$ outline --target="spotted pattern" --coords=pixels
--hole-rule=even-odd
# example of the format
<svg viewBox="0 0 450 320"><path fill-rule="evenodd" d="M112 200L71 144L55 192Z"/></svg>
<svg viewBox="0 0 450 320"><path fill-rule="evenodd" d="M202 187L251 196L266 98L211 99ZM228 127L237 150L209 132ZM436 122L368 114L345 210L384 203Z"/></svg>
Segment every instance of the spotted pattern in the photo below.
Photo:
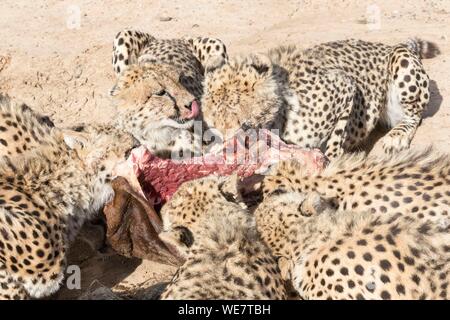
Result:
<svg viewBox="0 0 450 320"><path fill-rule="evenodd" d="M144 62L155 63L162 63L171 65L180 71L179 81L189 92L197 98L200 98L202 91L202 85L205 63L213 57L225 60L228 58L225 45L218 39L202 37L175 39L158 39L147 33L136 30L126 29L117 34L114 40L112 63L117 76L131 65Z"/></svg>
<svg viewBox="0 0 450 320"><path fill-rule="evenodd" d="M309 192L314 191L327 198L341 211L353 210L397 214L395 213L407 214L423 220L430 220L438 222L448 217L450 210L450 192L448 188L450 181L450 160L448 155L442 155L430 149L423 150L405 150L394 156L377 156L351 155L342 157L325 169L322 173L315 176L307 176L302 170L301 166L295 161L282 162L272 175L264 180L264 193L276 187L299 192Z"/></svg>
<svg viewBox="0 0 450 320"><path fill-rule="evenodd" d="M43 146L47 146L53 142L45 137L51 134L54 126L49 117L37 114L25 104L15 101L4 95L0 95L0 155L11 159L17 156L21 156L36 148Z"/></svg>
<svg viewBox="0 0 450 320"><path fill-rule="evenodd" d="M228 62L212 60L206 69L204 94L202 98L203 113L207 123L222 132L237 130L244 125L256 127L268 127L280 130L280 135L285 141L306 147L323 147L328 158L335 159L346 150L352 150L361 144L378 123L386 124L393 128L384 139L384 148L388 153L408 148L421 119L422 113L429 100L429 80L421 62L420 57L431 57L438 53L437 47L428 42L419 39L393 46L356 40L339 41L322 44L306 50L294 46L277 48L269 51L266 55L262 54L233 59Z"/></svg>
<svg viewBox="0 0 450 320"><path fill-rule="evenodd" d="M116 35L113 46L113 67L117 76L117 81L110 93L118 103L117 126L131 133L153 152L163 157L170 156L178 158L187 155L200 152L202 140L193 128L195 119L199 120L200 114L196 119L190 117L194 102L198 105L202 94L202 86L204 70L204 64L210 59L227 60L226 48L220 40L202 37L178 39L158 39L144 32L126 29Z"/></svg>
<svg viewBox="0 0 450 320"><path fill-rule="evenodd" d="M278 259L282 274L289 280L302 299L447 299L449 294L448 284L450 279L450 246L449 217L444 215L440 221L423 218L413 215L389 212L347 211L336 210L326 197L322 197L316 192L301 193L280 189L270 191L255 212L257 228L266 243Z"/></svg>
<svg viewBox="0 0 450 320"><path fill-rule="evenodd" d="M182 251L186 261L179 269L161 297L163 299L284 299L287 295L276 261L258 236L254 224L254 219L237 202L233 195L238 196L233 185L233 180L224 182L217 178L206 178L183 184L168 204L163 207L162 214L164 230L160 235L161 239Z"/></svg>
<svg viewBox="0 0 450 320"><path fill-rule="evenodd" d="M7 126L7 131L17 131L19 127L25 133L40 132L32 142L33 149L25 153L19 153L12 157L4 156L0 164L0 299L37 298L48 296L59 288L64 276L67 249L85 220L93 216L102 205L112 194L112 189L108 183L111 179L112 171L116 163L123 161L126 151L134 146L135 140L132 136L104 126L79 128L73 130L47 129L40 127L40 118L36 117L32 122L30 111L19 104L10 101L9 108L15 108L13 121L17 126ZM0 101L0 110L5 111L4 101ZM7 140L8 145L16 142Z"/></svg>

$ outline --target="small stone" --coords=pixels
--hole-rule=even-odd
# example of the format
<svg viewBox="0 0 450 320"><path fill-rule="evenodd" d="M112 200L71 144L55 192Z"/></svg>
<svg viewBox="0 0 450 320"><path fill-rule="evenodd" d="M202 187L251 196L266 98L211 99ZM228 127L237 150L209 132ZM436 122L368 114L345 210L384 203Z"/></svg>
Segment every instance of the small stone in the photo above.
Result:
<svg viewBox="0 0 450 320"><path fill-rule="evenodd" d="M141 290L141 291L138 295L134 297L129 297L132 298L142 300L158 300L161 294L162 294L169 283L167 282L162 282L154 285L148 288Z"/></svg>
<svg viewBox="0 0 450 320"><path fill-rule="evenodd" d="M121 298L117 295L109 288L100 283L98 280L94 280L86 291L86 292L81 295L78 299L79 300L124 300Z"/></svg>
<svg viewBox="0 0 450 320"><path fill-rule="evenodd" d="M363 17L359 18L357 21L356 19L356 23L361 24L368 24L369 22L366 17Z"/></svg>
<svg viewBox="0 0 450 320"><path fill-rule="evenodd" d="M73 74L73 75L76 79L80 78L81 74L82 76L83 71L81 66L77 66L74 71Z"/></svg>
<svg viewBox="0 0 450 320"><path fill-rule="evenodd" d="M9 56L0 56L0 71L1 71L6 68L9 64L11 60L11 57Z"/></svg>
<svg viewBox="0 0 450 320"><path fill-rule="evenodd" d="M158 19L162 22L167 22L173 20L173 18L168 16L163 16Z"/></svg>
<svg viewBox="0 0 450 320"><path fill-rule="evenodd" d="M198 24L194 24L193 23L192 28L197 28L200 26Z"/></svg>

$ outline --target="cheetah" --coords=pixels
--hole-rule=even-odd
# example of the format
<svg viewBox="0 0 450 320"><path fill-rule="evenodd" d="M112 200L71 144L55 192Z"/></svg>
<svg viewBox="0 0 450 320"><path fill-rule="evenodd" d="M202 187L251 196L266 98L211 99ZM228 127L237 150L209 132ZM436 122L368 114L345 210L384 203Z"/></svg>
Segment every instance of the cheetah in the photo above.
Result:
<svg viewBox="0 0 450 320"><path fill-rule="evenodd" d="M195 120L199 120L201 116L199 103L203 90L202 84L205 65L210 58L227 61L226 46L218 39L202 37L177 39L158 39L147 33L135 30L125 29L116 35L113 46L113 67L118 80L110 92L118 106L117 126L130 132L152 151L160 153L190 151L200 152L202 142L201 133L196 133L193 129Z"/></svg>
<svg viewBox="0 0 450 320"><path fill-rule="evenodd" d="M413 215L362 211L336 211L325 198L315 192L305 193L274 188L255 212L257 228L261 236L277 258L284 279L289 280L302 299L446 299L450 293L448 285L450 273L450 218L446 215L439 224L434 221L425 221Z"/></svg>
<svg viewBox="0 0 450 320"><path fill-rule="evenodd" d="M218 59L221 61L227 61L228 57L226 47L222 41L214 38L200 37L188 37L177 39L158 39L145 32L129 29L125 29L118 33L114 39L112 60L113 68L117 76L134 64L140 64L144 62L171 65L175 67L179 72L179 79L177 79L192 95L199 99L202 94L202 84L205 64L212 58Z"/></svg>
<svg viewBox="0 0 450 320"><path fill-rule="evenodd" d="M437 46L430 42L418 39L412 39L394 46L357 40L347 40L324 43L305 50L295 46L281 47L269 50L266 54L254 54L225 61L218 59L210 59L206 67L204 90L201 102L204 120L210 127L214 127L226 135L244 127L277 129L284 141L303 147L320 147L332 161L345 152L353 150L362 144L378 123L387 125L393 129L383 138L383 148L387 154L408 148L422 117L422 112L430 100L429 79L420 59L435 57L439 52Z"/></svg>
<svg viewBox="0 0 450 320"><path fill-rule="evenodd" d="M33 111L30 107L23 103L18 102L9 98L8 96L0 94L0 156L6 156L12 158L16 156L20 156L29 151L44 145L50 145L54 140L46 139L46 136L51 135L54 125L48 116L39 115Z"/></svg>
<svg viewBox="0 0 450 320"><path fill-rule="evenodd" d="M125 156L138 144L131 135L106 126L98 125L76 131L65 129L53 129L52 134L39 133L38 138L51 141L14 158L3 156L0 163L0 299L20 299L45 297L58 290L63 279L66 263L66 251L84 222L94 216L104 203L112 197L113 191L109 183L113 177L115 165L125 160ZM22 131L30 134L36 131L32 126L40 121L21 121L30 117L29 110L21 108L20 104L15 104L19 108L13 113L18 116L23 111L23 116L11 118L5 129L15 131L24 124L27 128Z"/></svg>
<svg viewBox="0 0 450 320"><path fill-rule="evenodd" d="M194 97L179 84L177 72L172 66L159 64L133 65L121 74L115 88L114 96L122 102L117 106L118 112L115 123L116 127L130 133L134 136L153 153L164 158L169 157L182 157L183 152L190 154L194 152L200 152L202 144L201 137L193 130L195 122L199 114L199 107ZM176 100L166 92L170 92L175 96ZM177 106L181 104L181 109Z"/></svg>
<svg viewBox="0 0 450 320"><path fill-rule="evenodd" d="M184 264L179 268L174 277L161 296L162 299L284 299L286 295L284 283L281 279L280 271L268 248L264 245L256 232L254 218L240 204L235 182L238 178L231 178L226 180L213 176L184 183L177 191L169 202L162 209L163 231L160 235L161 239L178 250L185 259Z"/></svg>
<svg viewBox="0 0 450 320"><path fill-rule="evenodd" d="M263 196L275 189L284 189L288 191L305 192L316 192L321 196L327 199L337 209L341 211L356 211L389 214L401 214L410 216L422 221L433 221L437 223L443 219L447 219L450 209L450 159L449 155L437 153L430 148L422 149L405 150L393 156L385 154L380 156L366 156L362 153L345 155L332 163L320 173L311 175L306 174L299 163L294 160L280 162L276 168L264 178L262 184Z"/></svg>

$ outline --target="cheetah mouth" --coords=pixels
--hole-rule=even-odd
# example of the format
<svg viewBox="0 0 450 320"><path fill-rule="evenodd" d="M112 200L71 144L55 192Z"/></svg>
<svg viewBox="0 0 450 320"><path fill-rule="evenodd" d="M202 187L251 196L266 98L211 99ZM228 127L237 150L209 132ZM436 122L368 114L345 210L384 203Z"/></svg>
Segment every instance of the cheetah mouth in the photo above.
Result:
<svg viewBox="0 0 450 320"><path fill-rule="evenodd" d="M179 117L174 116L169 118L176 123L176 124L178 124L174 126L179 127L177 125L184 126L182 127L187 126L191 127L195 120L193 119L191 119Z"/></svg>
<svg viewBox="0 0 450 320"><path fill-rule="evenodd" d="M185 109L180 115L170 117L170 119L177 123L179 125L184 126L188 125L191 126L198 117L200 114L200 108L196 100L193 100L190 105L189 108L187 106Z"/></svg>
<svg viewBox="0 0 450 320"><path fill-rule="evenodd" d="M200 113L200 108L197 101L195 100L194 99L191 103L189 108L190 112L185 118L186 119L194 119L198 117Z"/></svg>

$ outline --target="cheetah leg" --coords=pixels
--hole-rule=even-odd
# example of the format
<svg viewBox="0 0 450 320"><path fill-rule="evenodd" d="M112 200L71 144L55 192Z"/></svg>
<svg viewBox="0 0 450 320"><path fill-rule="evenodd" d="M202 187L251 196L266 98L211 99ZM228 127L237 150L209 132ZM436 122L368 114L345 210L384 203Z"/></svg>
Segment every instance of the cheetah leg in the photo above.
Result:
<svg viewBox="0 0 450 320"><path fill-rule="evenodd" d="M326 142L325 154L329 159L331 161L341 156L344 152L344 147L349 135L349 127L351 124L350 118L354 105L354 99L356 91L356 87L352 79L341 73L332 71L327 74L327 78L334 87L329 88L330 97L334 92L338 92L339 96L334 98L334 102L330 102L332 106L331 110L334 114L336 121Z"/></svg>
<svg viewBox="0 0 450 320"><path fill-rule="evenodd" d="M4 271L0 271L0 300L21 300L28 299L29 296L24 287L18 282L6 273Z"/></svg>
<svg viewBox="0 0 450 320"><path fill-rule="evenodd" d="M329 159L331 161L341 156L344 152L344 145L347 140L349 135L350 117L354 103L353 99L354 95L354 88L349 87L346 96L342 98L342 104L339 106L337 106L338 110L342 110L336 124L332 131L330 136L326 144L325 154Z"/></svg>
<svg viewBox="0 0 450 320"><path fill-rule="evenodd" d="M114 39L113 45L112 62L113 68L116 75L119 75L123 70L127 69L129 65L137 63L140 55L146 44L154 38L154 37L147 33L135 30L126 29L119 32Z"/></svg>
<svg viewBox="0 0 450 320"><path fill-rule="evenodd" d="M192 52L201 63L205 67L208 60L213 57L217 57L218 61L225 62L227 61L228 57L225 44L221 40L213 38L199 37L194 38L185 38L191 46Z"/></svg>
<svg viewBox="0 0 450 320"><path fill-rule="evenodd" d="M400 151L406 149L408 149L421 120L421 115L416 113L417 105L415 102L410 104L404 104L405 116L386 136L382 138L383 150L387 153L391 153Z"/></svg>
<svg viewBox="0 0 450 320"><path fill-rule="evenodd" d="M292 143L304 148L320 148L324 143L326 148L325 153L330 160L337 157L343 153L344 149L344 144L349 134L348 129L350 118L354 104L354 99L356 92L356 87L352 79L339 70L328 70L316 79L313 90L309 90L306 94L297 93L295 97L286 97L289 104L286 116L286 123L283 138L287 143Z"/></svg>
<svg viewBox="0 0 450 320"><path fill-rule="evenodd" d="M384 151L388 153L397 152L408 148L421 121L422 117L422 113L429 101L429 80L418 57L400 48L395 56L396 58L392 64L391 70L399 70L393 74L392 80L389 86L387 106L383 116L384 121L389 125L393 127L389 133L383 138L382 142Z"/></svg>

